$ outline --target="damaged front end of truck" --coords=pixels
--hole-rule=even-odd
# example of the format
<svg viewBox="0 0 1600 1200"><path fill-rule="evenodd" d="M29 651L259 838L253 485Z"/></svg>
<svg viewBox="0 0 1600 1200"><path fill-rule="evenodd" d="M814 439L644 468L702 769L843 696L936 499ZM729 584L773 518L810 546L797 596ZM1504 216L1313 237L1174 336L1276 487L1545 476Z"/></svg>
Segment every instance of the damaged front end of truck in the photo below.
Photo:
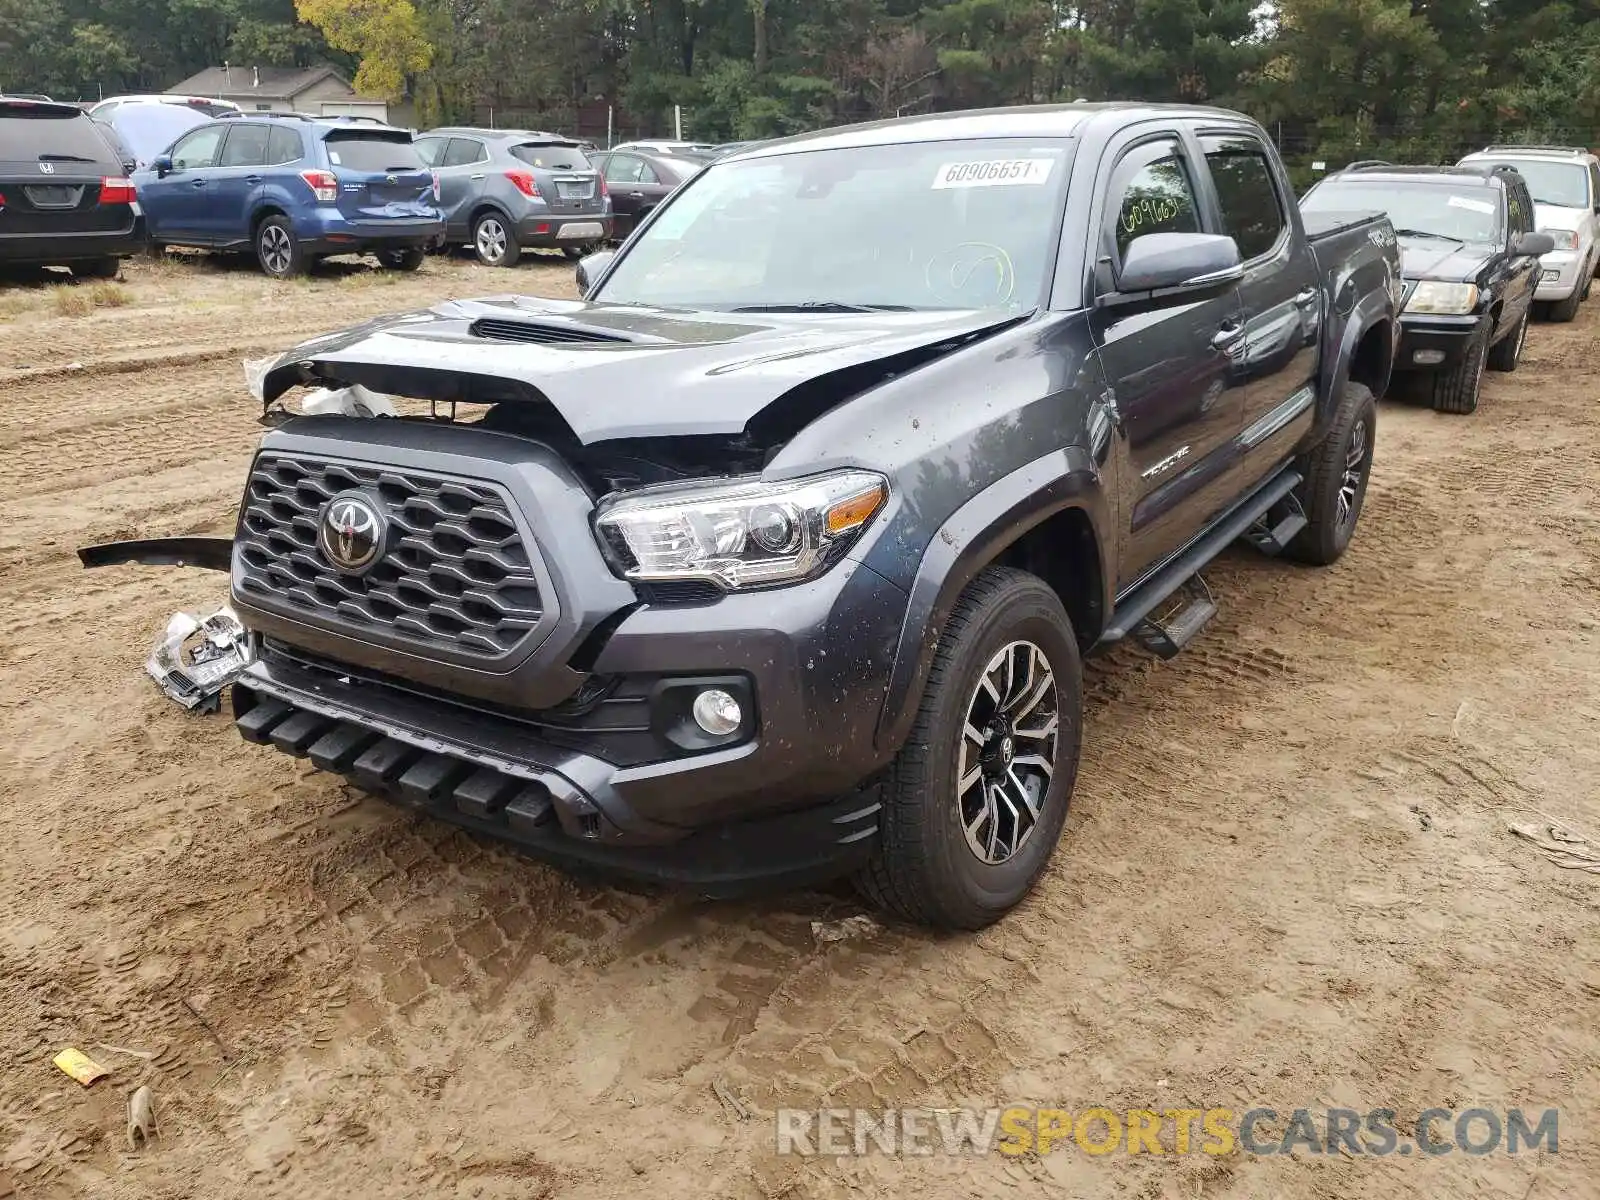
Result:
<svg viewBox="0 0 1600 1200"><path fill-rule="evenodd" d="M727 881L831 874L867 852L878 808L859 782L882 762L872 727L906 600L903 590L844 555L888 502L886 478L843 467L785 482L762 474L793 435L845 400L1016 324L1016 314L939 311L864 313L817 322L799 314L683 313L503 297L443 304L312 340L245 372L269 428L252 463L233 538L159 539L86 548L84 565L177 564L230 572L228 607L209 619L177 618L165 642L163 691L186 707L206 707L230 684L239 731L381 794L559 861L588 861L622 873L716 887ZM834 644L841 624L865 635L850 649ZM653 554L684 569L651 573L640 560ZM199 632L209 651L183 658L181 644ZM761 591L765 579L795 586Z"/></svg>

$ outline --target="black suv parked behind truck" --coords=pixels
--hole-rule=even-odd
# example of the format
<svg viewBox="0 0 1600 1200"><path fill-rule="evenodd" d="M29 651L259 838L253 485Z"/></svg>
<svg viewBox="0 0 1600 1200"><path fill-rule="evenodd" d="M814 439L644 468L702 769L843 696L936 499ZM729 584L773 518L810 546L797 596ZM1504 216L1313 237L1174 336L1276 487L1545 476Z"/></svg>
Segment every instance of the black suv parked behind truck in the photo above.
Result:
<svg viewBox="0 0 1600 1200"><path fill-rule="evenodd" d="M1317 215L1382 210L1390 217L1401 246L1405 292L1400 316L1401 336L1395 370L1425 377L1434 409L1464 415L1477 407L1484 370L1515 371L1525 342L1540 272L1539 256L1554 248L1551 235L1534 231L1535 206L1523 177L1508 167L1425 167L1374 163L1350 167L1319 182L1302 200L1303 212Z"/></svg>
<svg viewBox="0 0 1600 1200"><path fill-rule="evenodd" d="M1391 226L1379 215L1306 224L1271 144L1248 118L1211 109L1081 105L919 117L777 141L714 163L660 207L621 253L584 261L586 299L455 302L308 342L277 359L261 385L268 406L293 387L357 385L435 403L432 418L292 417L265 437L251 469L235 540L214 546L258 655L232 692L240 731L424 810L553 859L713 888L855 870L867 893L895 913L940 927L982 927L1018 903L1043 870L1062 830L1080 754L1080 655L1131 636L1169 656L1216 611L1196 572L1236 538L1309 563L1330 564L1346 549L1360 513L1374 446L1374 400L1390 373L1400 272ZM159 541L123 554L161 561Z"/></svg>

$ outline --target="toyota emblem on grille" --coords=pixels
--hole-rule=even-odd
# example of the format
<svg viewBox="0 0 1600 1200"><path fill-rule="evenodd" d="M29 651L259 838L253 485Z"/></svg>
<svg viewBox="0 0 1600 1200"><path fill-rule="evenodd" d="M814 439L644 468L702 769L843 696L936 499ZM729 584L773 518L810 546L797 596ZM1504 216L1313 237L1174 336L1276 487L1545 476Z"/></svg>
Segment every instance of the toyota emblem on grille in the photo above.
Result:
<svg viewBox="0 0 1600 1200"><path fill-rule="evenodd" d="M44 174L55 174L55 165L50 162L39 162L38 167L39 171Z"/></svg>
<svg viewBox="0 0 1600 1200"><path fill-rule="evenodd" d="M385 549L388 521L378 505L363 493L346 493L334 497L324 509L320 520L318 542L323 555L331 565L348 574L360 574L376 562Z"/></svg>

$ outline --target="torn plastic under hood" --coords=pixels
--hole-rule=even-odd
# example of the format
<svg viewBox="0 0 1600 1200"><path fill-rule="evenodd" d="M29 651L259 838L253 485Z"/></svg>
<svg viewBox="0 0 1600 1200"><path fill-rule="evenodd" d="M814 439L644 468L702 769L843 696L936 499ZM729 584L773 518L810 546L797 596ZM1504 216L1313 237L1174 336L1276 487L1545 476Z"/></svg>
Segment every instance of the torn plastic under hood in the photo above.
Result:
<svg viewBox="0 0 1600 1200"><path fill-rule="evenodd" d="M429 310L383 318L303 343L275 359L262 375L261 400L268 404L292 387L359 384L388 395L468 403L548 400L582 443L628 438L738 433L767 408L804 384L823 409L897 372L908 370L1028 315L991 310L846 313L755 313L651 309L521 297L447 302ZM838 395L815 397L817 387Z"/></svg>

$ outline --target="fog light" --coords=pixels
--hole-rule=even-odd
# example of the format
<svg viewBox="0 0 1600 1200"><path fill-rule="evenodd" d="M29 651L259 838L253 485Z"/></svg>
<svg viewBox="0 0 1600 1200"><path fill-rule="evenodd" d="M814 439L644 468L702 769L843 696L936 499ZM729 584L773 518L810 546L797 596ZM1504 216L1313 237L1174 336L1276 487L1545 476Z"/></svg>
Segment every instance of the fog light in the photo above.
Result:
<svg viewBox="0 0 1600 1200"><path fill-rule="evenodd" d="M1559 280L1560 274L1559 270L1543 270L1541 273L1541 282L1555 282Z"/></svg>
<svg viewBox="0 0 1600 1200"><path fill-rule="evenodd" d="M1443 362L1445 357L1444 352L1437 350L1419 350L1413 353L1412 359L1414 363L1422 365L1436 365Z"/></svg>
<svg viewBox="0 0 1600 1200"><path fill-rule="evenodd" d="M742 722L742 712L738 703L728 692L718 689L708 689L699 693L693 701L692 714L697 724L707 733L714 736L725 736L737 730Z"/></svg>

